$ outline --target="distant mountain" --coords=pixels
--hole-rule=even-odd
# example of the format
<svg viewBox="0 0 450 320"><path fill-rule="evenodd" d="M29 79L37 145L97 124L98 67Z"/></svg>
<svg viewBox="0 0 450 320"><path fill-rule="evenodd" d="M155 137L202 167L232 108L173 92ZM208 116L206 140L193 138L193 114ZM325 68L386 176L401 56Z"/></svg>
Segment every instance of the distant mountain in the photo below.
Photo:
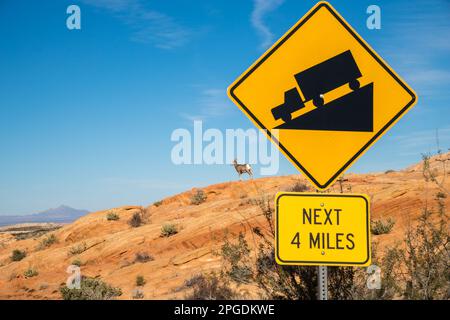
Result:
<svg viewBox="0 0 450 320"><path fill-rule="evenodd" d="M5 216L0 216L0 226L10 225L24 223L42 223L46 222L65 223L69 223L89 213L89 211L76 209L63 205L56 208L49 209L39 213L27 215Z"/></svg>

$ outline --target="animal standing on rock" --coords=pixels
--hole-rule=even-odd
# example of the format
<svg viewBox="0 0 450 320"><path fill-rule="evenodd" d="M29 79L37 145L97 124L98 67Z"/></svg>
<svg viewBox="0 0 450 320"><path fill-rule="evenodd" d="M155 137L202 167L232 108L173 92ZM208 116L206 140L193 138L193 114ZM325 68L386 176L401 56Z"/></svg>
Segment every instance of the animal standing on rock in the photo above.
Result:
<svg viewBox="0 0 450 320"><path fill-rule="evenodd" d="M247 173L249 176L249 177L253 179L253 172L251 167L250 164L238 164L236 158L233 162L233 164L236 170L239 175L239 180L242 180L241 176L243 173Z"/></svg>

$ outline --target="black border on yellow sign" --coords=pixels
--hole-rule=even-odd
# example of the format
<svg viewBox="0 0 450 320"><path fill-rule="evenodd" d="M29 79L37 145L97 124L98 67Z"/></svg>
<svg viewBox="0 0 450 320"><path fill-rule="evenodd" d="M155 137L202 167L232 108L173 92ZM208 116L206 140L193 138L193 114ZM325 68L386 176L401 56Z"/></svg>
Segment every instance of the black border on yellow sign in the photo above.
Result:
<svg viewBox="0 0 450 320"><path fill-rule="evenodd" d="M269 138L273 140L297 166L319 189L327 189L349 166L397 120L414 104L417 99L416 95L381 59L352 29L335 11L327 2L321 2L303 18L256 63L245 73L241 77L233 86L229 88L229 94L240 106L258 125L261 129L265 130ZM325 7L345 28L359 43L401 86L411 95L411 99L405 107L404 107L383 127L348 161L324 184L320 184L271 133L255 116L234 93L234 90L251 74L302 26L306 22L322 7Z"/></svg>
<svg viewBox="0 0 450 320"><path fill-rule="evenodd" d="M334 265L339 266L348 265L353 266L360 265L364 265L368 262L371 257L370 242L370 222L369 207L369 203L366 197L362 195L358 194L327 194L319 193L313 194L307 193L303 193L281 192L276 197L275 209L276 213L275 221L276 225L275 234L276 247L275 250L277 258L280 262L293 265L297 264L314 265ZM349 262L327 261L313 261L291 260L283 260L279 255L279 222L279 201L283 196L314 197L338 197L357 198L361 198L365 200L366 206L366 218L367 250L367 254L366 259L362 262Z"/></svg>

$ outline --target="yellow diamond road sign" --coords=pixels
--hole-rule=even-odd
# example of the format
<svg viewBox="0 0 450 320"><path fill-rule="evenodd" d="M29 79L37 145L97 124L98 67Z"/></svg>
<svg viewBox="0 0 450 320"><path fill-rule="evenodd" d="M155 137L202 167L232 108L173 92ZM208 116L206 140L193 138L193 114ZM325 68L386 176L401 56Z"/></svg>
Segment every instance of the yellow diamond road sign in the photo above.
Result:
<svg viewBox="0 0 450 320"><path fill-rule="evenodd" d="M326 189L361 155L415 104L416 96L413 91L327 2L319 2L295 25L264 54L228 88L228 95L253 122L259 128L265 130L268 136L297 168L304 173L317 188Z"/></svg>
<svg viewBox="0 0 450 320"><path fill-rule="evenodd" d="M356 194L329 194L284 192L276 195L276 211L275 250L277 263L288 265L323 265L346 266L368 266L371 262L369 202L367 196Z"/></svg>

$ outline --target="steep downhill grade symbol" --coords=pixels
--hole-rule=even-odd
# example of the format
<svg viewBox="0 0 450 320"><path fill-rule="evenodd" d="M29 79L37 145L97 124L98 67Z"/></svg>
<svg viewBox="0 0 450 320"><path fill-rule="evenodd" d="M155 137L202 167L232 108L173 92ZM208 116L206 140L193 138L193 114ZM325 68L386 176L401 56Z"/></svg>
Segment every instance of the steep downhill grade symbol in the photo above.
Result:
<svg viewBox="0 0 450 320"><path fill-rule="evenodd" d="M361 88L358 79L362 75L350 51L346 51L338 55L295 75L296 82L301 89L305 97L305 101L302 101L296 87L285 92L285 102L271 110L275 119L283 119L286 123L275 127L279 129L300 129L346 131L373 131L373 82ZM352 92L327 104L325 109L323 94L331 91L347 83ZM318 108L291 121L291 113L304 108L306 102L311 100ZM355 117L359 121L352 121Z"/></svg>
<svg viewBox="0 0 450 320"><path fill-rule="evenodd" d="M319 2L228 88L228 95L232 100L279 148L290 161L320 190L325 190L392 126L414 105L417 99L413 91L327 2ZM274 129L278 130L277 135L271 133Z"/></svg>

